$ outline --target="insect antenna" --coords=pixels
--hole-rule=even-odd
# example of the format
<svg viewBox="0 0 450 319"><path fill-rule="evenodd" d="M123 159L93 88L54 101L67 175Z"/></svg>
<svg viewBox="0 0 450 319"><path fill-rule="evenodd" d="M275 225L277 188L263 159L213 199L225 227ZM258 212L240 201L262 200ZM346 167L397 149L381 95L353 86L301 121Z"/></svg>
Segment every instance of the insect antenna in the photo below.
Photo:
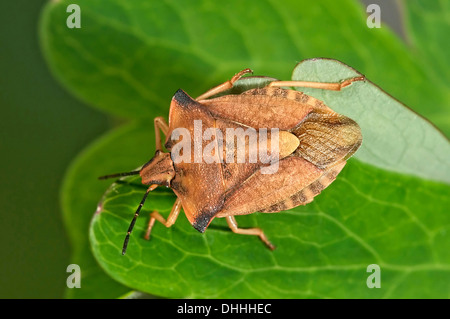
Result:
<svg viewBox="0 0 450 319"><path fill-rule="evenodd" d="M137 175L140 173L140 170L136 170L138 171L134 171L121 173L112 174L98 177L98 179L102 180L104 179L120 177L124 176Z"/></svg>
<svg viewBox="0 0 450 319"><path fill-rule="evenodd" d="M128 229L124 242L122 250L122 255L125 255L128 244L129 239L132 231L136 222L137 218L139 215L140 211L144 204L150 191L152 191L157 185L152 186L148 188L136 211Z"/></svg>

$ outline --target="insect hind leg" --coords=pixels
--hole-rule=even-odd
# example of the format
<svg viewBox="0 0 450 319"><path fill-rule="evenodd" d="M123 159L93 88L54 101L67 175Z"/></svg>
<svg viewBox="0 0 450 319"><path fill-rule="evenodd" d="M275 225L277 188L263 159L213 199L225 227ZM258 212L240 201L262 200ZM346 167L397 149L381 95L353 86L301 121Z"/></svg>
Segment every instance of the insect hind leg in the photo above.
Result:
<svg viewBox="0 0 450 319"><path fill-rule="evenodd" d="M339 91L344 88L355 82L361 81L365 81L365 76L360 76L347 79L340 82L329 83L325 82L300 81L275 81L268 84L268 86L273 87L297 87L312 88L328 90Z"/></svg>

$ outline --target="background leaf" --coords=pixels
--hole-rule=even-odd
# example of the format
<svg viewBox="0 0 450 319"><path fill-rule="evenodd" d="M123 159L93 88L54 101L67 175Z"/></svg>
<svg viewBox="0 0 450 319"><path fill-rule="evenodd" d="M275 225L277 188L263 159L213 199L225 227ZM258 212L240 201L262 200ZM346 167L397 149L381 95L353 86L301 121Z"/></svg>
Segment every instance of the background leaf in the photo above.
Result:
<svg viewBox="0 0 450 319"><path fill-rule="evenodd" d="M91 178L111 172L130 170L147 161L153 144L151 117L159 115L166 116L170 99L174 91L181 87L194 97L213 85L224 81L240 69L251 67L259 74L286 79L296 62L305 58L325 56L334 58L354 67L391 94L434 122L448 135L450 131L448 119L448 74L440 71L441 65L432 62L424 64L422 58L432 60L434 55L445 56L438 48L428 49L427 38L434 37L441 43L446 42L445 33L435 28L427 28L427 35L418 37L413 51L384 26L380 29L367 29L364 8L356 1L323 1L312 4L307 1L285 1L282 6L273 1L265 0L254 3L251 11L244 8L236 1L228 1L217 6L208 1L193 1L180 6L179 2L168 0L153 2L139 0L131 1L79 0L82 11L82 29L71 29L65 27L67 1L50 2L43 13L40 36L44 54L54 74L69 91L87 103L115 115L138 119L143 123L114 132L95 143L75 161L67 175L63 191L63 207L73 243L77 248L73 259L92 270L88 282L92 289L83 291L82 296L122 296L128 289L110 280L94 263L86 241L89 220L107 184ZM427 262L419 263L411 260L409 265L381 260L392 272L384 273L389 286L388 291L378 292L362 287L361 296L418 296L422 294L444 296L441 278L446 279L448 269L441 257L429 260L427 255L440 256L436 242L438 227L434 224L426 240L413 232L405 235L378 215L374 219L383 225L385 231L397 234L420 246L429 243L428 251L424 249ZM330 279L309 290L316 278L310 277L293 289L274 289L281 296L345 296L350 283L363 271L362 285L367 275L360 265L334 277L334 267L308 269L308 273ZM368 178L380 175L380 188L385 189L387 181L398 180L397 188L406 190L431 187L433 196L424 192L434 204L424 211L442 224L443 243L448 243L444 233L449 222L442 213L445 197L438 195L447 190L444 185L385 172L352 160L342 174L354 166L363 165L358 171L374 172ZM249 295L263 293L243 280L221 293L205 287L205 295ZM409 21L422 20L434 7L419 1L409 1L404 4ZM405 197L392 186L386 194L369 198L377 204L392 201L405 202ZM104 259L101 263L117 281L136 287L134 280L119 272ZM437 285L437 290L422 292L412 286L412 277ZM112 252L122 232L117 228L110 240L102 239ZM152 287L153 292L172 297L179 293L176 289ZM241 225L266 225L254 215L243 218ZM448 25L445 14L433 14L431 24ZM109 214L96 214L92 230L99 230L98 221ZM317 213L318 201L304 208ZM127 224L130 215L123 209L123 224ZM93 242L97 256L105 252ZM409 8L420 8L423 15L414 14ZM229 231L211 231L228 237ZM160 227L168 237L173 230ZM318 213L319 224L328 218ZM412 213L409 220L423 222ZM274 215L263 215L267 224ZM199 296L194 290L183 295ZM409 37L419 31L409 28ZM270 285L261 277L260 285ZM392 259L394 254L387 254L385 258ZM396 210L388 205L385 211ZM324 232L321 227L312 227L318 231ZM258 276L253 273L244 279ZM364 190L370 194L375 188ZM292 257L297 262L307 261Z"/></svg>
<svg viewBox="0 0 450 319"><path fill-rule="evenodd" d="M427 74L423 81L433 83L436 88L432 94L438 94L443 93L445 98L441 116L432 117L433 121L440 127L450 127L450 117L448 115L450 96L450 71L449 67L450 61L450 57L448 53L450 49L450 44L447 40L450 29L450 3L447 1L436 1L414 0L412 1L404 1L405 19L406 28L409 30L408 39L414 53L422 64ZM449 131L444 129L448 136Z"/></svg>
<svg viewBox="0 0 450 319"><path fill-rule="evenodd" d="M250 66L258 74L283 79L289 78L292 65L307 57L331 57L341 61L368 75L385 90L434 122L448 135L450 131L450 125L441 119L449 100L448 77L436 85L431 73L441 72L440 65L423 64L388 28L368 29L363 9L355 0L321 1L312 5L307 1L288 0L281 5L273 1L265 0L252 4L252 10L242 7L238 0L228 1L219 6L207 1L193 1L182 4L173 0L154 2L139 0L128 2L117 0L81 0L77 3L82 7L83 27L77 30L69 29L59 21L65 21L68 1L50 2L44 13L41 34L44 52L54 73L69 90L88 103L117 115L138 118L165 115L169 99L180 86L193 96L197 96L213 83L219 83L240 70ZM436 15L432 21L444 21L445 15ZM440 32L436 36L446 41L445 33ZM436 27L429 32L435 34ZM420 11L427 12L427 6Z"/></svg>

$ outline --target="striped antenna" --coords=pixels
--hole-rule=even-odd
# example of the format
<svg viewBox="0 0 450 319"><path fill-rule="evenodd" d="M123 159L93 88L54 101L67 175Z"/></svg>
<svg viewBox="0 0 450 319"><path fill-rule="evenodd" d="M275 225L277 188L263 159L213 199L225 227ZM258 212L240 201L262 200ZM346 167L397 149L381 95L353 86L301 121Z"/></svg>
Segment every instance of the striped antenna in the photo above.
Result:
<svg viewBox="0 0 450 319"><path fill-rule="evenodd" d="M124 176L137 175L140 173L140 170L136 170L138 171L134 171L121 173L112 174L98 177L98 179L102 180L105 179L120 177Z"/></svg>

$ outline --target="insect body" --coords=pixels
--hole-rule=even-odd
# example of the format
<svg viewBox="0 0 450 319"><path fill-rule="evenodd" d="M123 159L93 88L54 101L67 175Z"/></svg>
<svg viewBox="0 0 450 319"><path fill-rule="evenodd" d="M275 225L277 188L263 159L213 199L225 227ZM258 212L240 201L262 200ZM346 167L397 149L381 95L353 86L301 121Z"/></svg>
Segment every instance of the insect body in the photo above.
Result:
<svg viewBox="0 0 450 319"><path fill-rule="evenodd" d="M356 81L362 81L363 77L352 78L340 83L273 81L267 87L251 89L237 95L226 95L210 98L231 88L240 77L252 70L246 69L237 74L230 80L210 90L195 100L179 89L173 97L170 108L168 125L162 117L155 118L156 155L138 171L104 176L103 178L140 174L143 184L149 185L127 232L122 253L125 253L131 231L149 192L159 185L170 187L178 197L167 219L157 212L152 212L146 236L147 239L156 220L168 227L174 224L182 207L192 227L203 233L215 217L224 217L232 231L239 234L257 235L271 250L275 248L260 228L239 229L234 216L262 212L267 213L283 211L309 202L333 181L345 165L346 161L359 147L362 141L361 131L356 122L333 111L321 101L298 91L281 88L287 86L299 86L338 90ZM259 140L246 135L240 144L226 134L227 130L254 132L262 130L267 133L265 140L267 146L265 155L252 161L248 159L252 150L264 144ZM165 149L169 152L164 152L161 144L160 130L166 135ZM213 159L199 158L208 147ZM238 151L243 151L246 161L236 161ZM277 169L268 173L263 171L272 165ZM211 138L205 140L197 137L206 135ZM207 132L210 128L214 134Z"/></svg>

